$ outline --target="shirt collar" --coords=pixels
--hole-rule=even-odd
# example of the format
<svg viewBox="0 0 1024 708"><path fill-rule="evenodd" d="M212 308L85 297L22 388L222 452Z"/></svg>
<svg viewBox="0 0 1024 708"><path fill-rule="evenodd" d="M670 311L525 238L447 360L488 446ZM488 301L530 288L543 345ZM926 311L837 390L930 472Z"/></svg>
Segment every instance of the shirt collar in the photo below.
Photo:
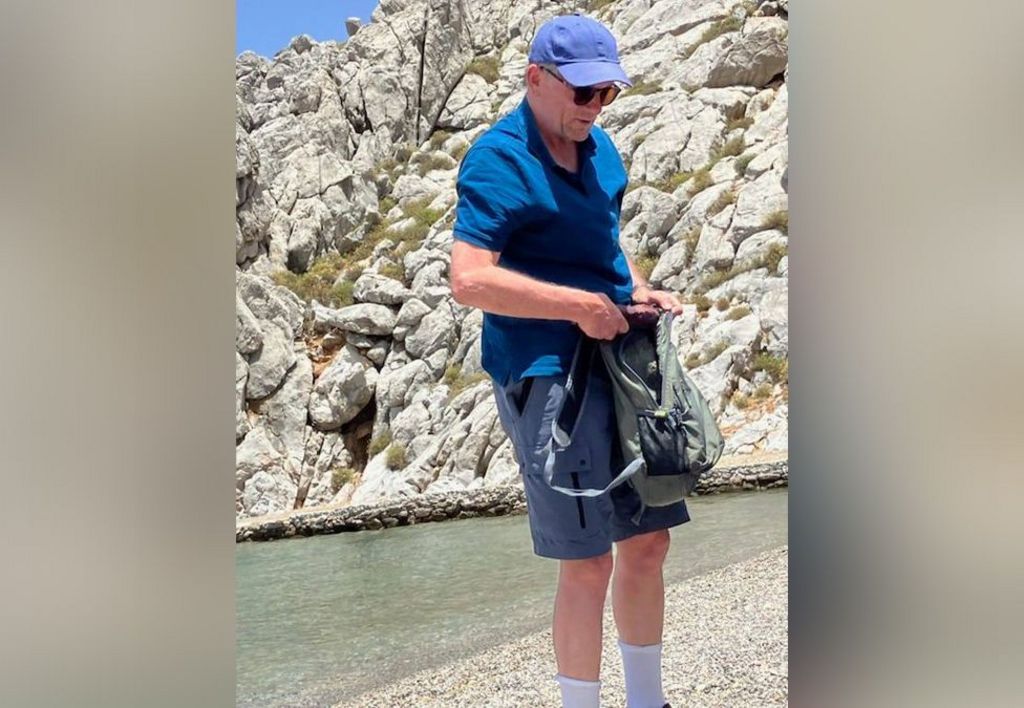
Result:
<svg viewBox="0 0 1024 708"><path fill-rule="evenodd" d="M557 166L544 142L532 110L527 100L524 96L518 109L520 120L526 134L528 147L532 153L551 166ZM593 127L586 139L580 143L579 155L581 159L592 156L596 151L597 145L593 135Z"/></svg>

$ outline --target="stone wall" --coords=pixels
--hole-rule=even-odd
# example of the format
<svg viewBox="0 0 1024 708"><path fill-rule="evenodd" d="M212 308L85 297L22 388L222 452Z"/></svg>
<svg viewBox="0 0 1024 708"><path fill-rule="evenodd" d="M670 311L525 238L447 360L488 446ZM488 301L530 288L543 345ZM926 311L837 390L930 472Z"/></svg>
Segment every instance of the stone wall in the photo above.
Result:
<svg viewBox="0 0 1024 708"><path fill-rule="evenodd" d="M283 519L249 521L236 526L236 541L264 541L291 537L377 529L456 519L526 513L525 493L521 485L516 485L465 492L429 493L385 504L363 504L340 509L302 512ZM714 469L700 481L694 493L700 495L743 490L767 489L788 486L788 461Z"/></svg>

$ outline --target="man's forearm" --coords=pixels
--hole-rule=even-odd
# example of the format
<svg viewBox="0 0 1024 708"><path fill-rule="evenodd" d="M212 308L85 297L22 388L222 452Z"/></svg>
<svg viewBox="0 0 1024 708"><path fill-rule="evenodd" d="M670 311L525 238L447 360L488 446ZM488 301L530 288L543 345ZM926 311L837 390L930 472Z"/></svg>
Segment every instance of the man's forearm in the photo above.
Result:
<svg viewBox="0 0 1024 708"><path fill-rule="evenodd" d="M598 294L534 279L521 273L497 266L475 270L461 277L457 282L453 281L453 295L459 303L476 307L490 313L516 317L572 321L577 323L588 310L601 306Z"/></svg>

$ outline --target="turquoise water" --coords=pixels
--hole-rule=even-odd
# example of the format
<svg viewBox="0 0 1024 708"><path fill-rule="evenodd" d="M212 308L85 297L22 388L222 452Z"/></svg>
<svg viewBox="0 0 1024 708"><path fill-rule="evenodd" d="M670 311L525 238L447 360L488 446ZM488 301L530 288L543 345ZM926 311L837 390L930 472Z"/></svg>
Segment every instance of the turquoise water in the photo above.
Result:
<svg viewBox="0 0 1024 708"><path fill-rule="evenodd" d="M236 638L237 705L247 707L324 706L427 667L440 664L549 626L558 562L533 556L527 516L491 517L236 546L237 633ZM688 501L692 521L672 530L672 543L665 569L668 583L732 563L786 543L788 494L786 489L693 498Z"/></svg>

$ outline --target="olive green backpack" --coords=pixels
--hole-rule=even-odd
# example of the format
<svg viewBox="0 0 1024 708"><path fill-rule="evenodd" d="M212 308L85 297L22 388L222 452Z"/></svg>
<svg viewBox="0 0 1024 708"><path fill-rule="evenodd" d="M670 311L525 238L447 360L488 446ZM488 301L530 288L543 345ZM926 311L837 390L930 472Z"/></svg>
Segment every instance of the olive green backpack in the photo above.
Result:
<svg viewBox="0 0 1024 708"><path fill-rule="evenodd" d="M610 341L598 341L581 334L566 385L566 393L555 416L544 473L547 483L558 491L573 496L598 496L628 480L641 499L642 507L632 520L637 524L645 508L665 506L678 502L691 494L701 476L717 463L722 454L723 439L707 400L684 372L671 337L673 313L663 311L655 322L633 323L629 331ZM555 455L569 446L573 429L585 402L588 380L594 365L603 365L611 380L618 431L621 471L604 489L575 489L552 484Z"/></svg>

